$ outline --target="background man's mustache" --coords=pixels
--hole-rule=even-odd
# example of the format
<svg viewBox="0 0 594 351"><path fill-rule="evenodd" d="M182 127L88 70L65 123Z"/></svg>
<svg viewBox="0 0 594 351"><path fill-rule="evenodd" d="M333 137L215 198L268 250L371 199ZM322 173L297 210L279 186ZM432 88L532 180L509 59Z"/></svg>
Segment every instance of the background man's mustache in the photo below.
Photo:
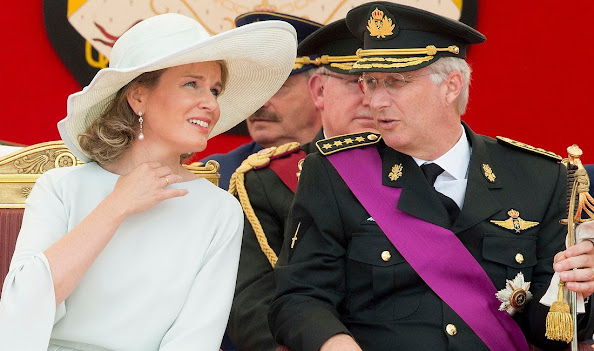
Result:
<svg viewBox="0 0 594 351"><path fill-rule="evenodd" d="M257 120L265 120L275 122L279 122L280 120L276 114L267 110L263 107L259 109L247 119L251 122L253 122Z"/></svg>

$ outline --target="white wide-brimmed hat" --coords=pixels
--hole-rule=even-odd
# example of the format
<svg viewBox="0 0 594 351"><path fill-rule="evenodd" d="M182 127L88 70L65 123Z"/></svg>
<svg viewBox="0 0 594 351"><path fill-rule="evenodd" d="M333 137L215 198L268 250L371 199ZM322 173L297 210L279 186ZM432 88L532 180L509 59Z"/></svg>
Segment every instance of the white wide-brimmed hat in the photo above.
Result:
<svg viewBox="0 0 594 351"><path fill-rule="evenodd" d="M212 36L195 20L179 14L168 13L151 17L136 24L123 34L116 42L111 53L109 67L99 71L88 86L84 87L82 91L69 95L67 102L67 116L57 124L61 137L69 149L84 162L90 161L89 156L84 153L80 147L78 137L106 108L121 88L143 73L190 63L223 60L229 72L223 93L217 98L220 108L220 118L210 134L210 138L226 131L245 119L263 105L282 85L290 73L295 60L297 43L295 30L290 24L280 21L264 21L243 26Z"/></svg>

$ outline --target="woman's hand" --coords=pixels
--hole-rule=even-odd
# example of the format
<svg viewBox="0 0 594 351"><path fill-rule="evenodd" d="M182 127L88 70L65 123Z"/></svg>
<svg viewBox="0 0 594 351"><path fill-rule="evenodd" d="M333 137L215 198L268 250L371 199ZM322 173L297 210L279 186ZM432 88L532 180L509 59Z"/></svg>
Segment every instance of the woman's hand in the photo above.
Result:
<svg viewBox="0 0 594 351"><path fill-rule="evenodd" d="M181 176L173 173L169 167L161 166L160 162L147 162L139 165L131 172L125 175L119 177L113 191L106 199L117 213L115 214L125 217L141 212L145 211L157 204L169 198L185 196L189 191L185 189L178 189L168 188L168 185L181 182L183 180Z"/></svg>
<svg viewBox="0 0 594 351"><path fill-rule="evenodd" d="M182 177L172 173L169 167L163 167L159 162L148 162L140 165L131 172L119 178L112 192L86 217L74 228L44 252L50 264L56 300L57 305L66 299L75 288L85 273L113 236L122 222L127 216L147 210L158 203L169 198L183 196L189 192L185 189L167 189L168 184L182 182Z"/></svg>

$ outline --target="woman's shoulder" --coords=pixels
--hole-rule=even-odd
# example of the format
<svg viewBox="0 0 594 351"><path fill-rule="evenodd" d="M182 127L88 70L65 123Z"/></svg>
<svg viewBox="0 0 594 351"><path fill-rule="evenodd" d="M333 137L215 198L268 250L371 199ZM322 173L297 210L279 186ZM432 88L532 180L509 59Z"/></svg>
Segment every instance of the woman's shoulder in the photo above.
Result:
<svg viewBox="0 0 594 351"><path fill-rule="evenodd" d="M179 183L179 188L187 188L190 192L190 193L201 201L210 203L213 205L226 205L232 208L237 208L242 209L237 199L227 191L217 186L208 180L203 178L201 178L185 183Z"/></svg>
<svg viewBox="0 0 594 351"><path fill-rule="evenodd" d="M64 167L51 169L43 173L36 181L27 199L28 204L32 201L46 201L46 199L54 197L60 198L63 203L69 200L79 201L75 199L85 198L89 195L89 190L100 191L106 187L101 184L108 184L104 178L101 178L97 165L90 163L68 167Z"/></svg>
<svg viewBox="0 0 594 351"><path fill-rule="evenodd" d="M37 183L53 183L57 184L65 181L69 182L84 181L85 176L87 176L98 173L99 166L92 162L80 165L67 167L54 168L47 171L42 174L37 181Z"/></svg>

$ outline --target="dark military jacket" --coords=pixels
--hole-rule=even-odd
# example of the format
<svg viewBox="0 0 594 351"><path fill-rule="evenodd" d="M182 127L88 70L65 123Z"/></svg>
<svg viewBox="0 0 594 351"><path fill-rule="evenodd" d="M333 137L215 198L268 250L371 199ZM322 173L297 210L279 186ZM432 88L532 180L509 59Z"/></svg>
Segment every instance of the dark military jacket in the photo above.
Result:
<svg viewBox="0 0 594 351"><path fill-rule="evenodd" d="M274 295L275 287L273 268L261 249L251 224L246 218L235 295L227 330L235 346L242 351L258 351L275 350L279 345L274 341L268 325L267 315L270 301ZM250 171L245 174L245 185L251 205L262 226L270 247L278 256L282 246L285 223L294 194L282 181L274 171L267 167ZM316 151L315 141L324 138L321 130L311 143L304 144L301 148L306 154ZM286 159L278 158L270 162L285 162Z"/></svg>
<svg viewBox="0 0 594 351"><path fill-rule="evenodd" d="M338 333L351 334L365 351L422 350L432 351L447 350L489 350L486 346L460 317L436 295L403 258L364 208L360 204L330 162L319 152L306 157L285 233L285 244L275 270L277 278L277 293L271 304L269 322L276 340L296 351L315 351L329 338ZM518 272L522 272L534 296L522 312L516 314L515 319L530 342L547 350L564 349L567 344L545 340L545 319L549 308L537 302L546 290L553 273L552 264L554 255L563 249L566 230L558 221L565 215L566 168L553 158L475 134L465 126L472 149L465 199L460 215L451 229L486 272L498 290L506 287L506 279L513 280ZM382 160L383 185L403 188L397 208L416 217L441 226L449 226L447 213L438 197L413 159L388 147L381 141L375 145ZM524 220L538 222L537 226L518 232L493 224L489 220L507 220L511 209L515 209ZM593 323L588 324L590 312L588 307L587 316L580 319L581 337L592 335ZM388 175L395 164L403 164L402 176L396 181L391 181ZM491 182L484 166L488 164L496 178ZM290 249L290 238L297 236L294 247ZM451 336L448 332L452 324L457 332ZM465 291L460 290L460 299L464 299ZM386 250L391 255L381 255Z"/></svg>
<svg viewBox="0 0 594 351"><path fill-rule="evenodd" d="M219 172L220 176L218 185L223 189L228 190L231 176L244 160L250 155L262 149L263 147L252 140L251 142L241 145L234 149L226 153L214 154L210 155L199 161L205 163L209 160L214 160L218 162L220 166Z"/></svg>

